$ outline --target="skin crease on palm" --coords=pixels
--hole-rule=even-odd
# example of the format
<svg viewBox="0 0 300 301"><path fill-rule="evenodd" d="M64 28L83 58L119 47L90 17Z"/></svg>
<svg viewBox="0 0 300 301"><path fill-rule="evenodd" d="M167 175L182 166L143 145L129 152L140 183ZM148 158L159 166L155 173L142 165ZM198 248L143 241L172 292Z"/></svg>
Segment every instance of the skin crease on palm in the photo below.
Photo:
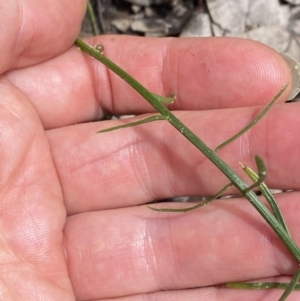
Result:
<svg viewBox="0 0 300 301"><path fill-rule="evenodd" d="M80 0L0 0L1 43L0 122L0 192L1 196L0 217L0 300L107 300L158 301L187 300L192 301L277 300L283 291L251 291L220 288L218 284L230 281L265 280L288 281L298 266L280 241L251 205L244 199L220 200L196 211L176 214L155 212L141 205L154 200L175 196L213 194L228 183L224 176L167 123L162 121L109 133L95 134L98 130L116 125L119 121L89 122L99 119L107 112L118 114L153 114L153 109L124 82L94 59L88 57L72 45L79 32L87 2ZM212 149L235 133L257 115L260 106L268 103L284 84L292 82L290 72L284 60L273 50L256 42L227 38L169 39L151 39L123 36L104 36L88 40L91 45L103 44L105 54L154 92L161 95L176 94L177 100L169 107ZM264 160L268 169L267 184L271 187L299 190L300 186L299 167L299 104L277 104L255 128L219 152L220 156L246 179L238 165L239 161L254 167L254 155L258 153ZM299 222L299 192L279 194L277 198L294 240L300 245ZM299 300L300 292L293 292L289 300ZM289 87L278 102L283 103L289 93Z"/></svg>

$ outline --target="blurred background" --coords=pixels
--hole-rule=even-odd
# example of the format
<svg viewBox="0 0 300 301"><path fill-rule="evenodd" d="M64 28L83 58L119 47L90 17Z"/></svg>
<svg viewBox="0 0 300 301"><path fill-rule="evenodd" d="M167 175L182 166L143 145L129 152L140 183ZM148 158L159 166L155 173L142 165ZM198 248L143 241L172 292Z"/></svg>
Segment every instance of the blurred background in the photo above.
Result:
<svg viewBox="0 0 300 301"><path fill-rule="evenodd" d="M256 40L266 44L274 48L279 52L287 53L300 62L300 0L184 0L91 0L90 2L94 9L100 34L109 34L113 33L157 37L170 36L193 37L224 36L230 36L246 38ZM86 20L83 26L82 37L92 35L92 29L90 23Z"/></svg>

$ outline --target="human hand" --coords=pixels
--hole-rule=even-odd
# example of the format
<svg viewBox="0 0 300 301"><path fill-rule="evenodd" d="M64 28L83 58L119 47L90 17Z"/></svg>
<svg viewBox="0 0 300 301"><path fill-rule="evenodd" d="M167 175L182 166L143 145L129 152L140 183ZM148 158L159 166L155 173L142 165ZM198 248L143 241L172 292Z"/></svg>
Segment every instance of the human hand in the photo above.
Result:
<svg viewBox="0 0 300 301"><path fill-rule="evenodd" d="M205 158L165 121L96 135L96 131L118 124L120 121L87 122L96 120L107 112L118 114L140 114L153 112L149 105L124 82L98 62L82 53L75 47L69 48L78 33L86 3L53 0L49 10L46 1L40 1L33 6L29 1L18 1L19 11L9 1L1 12L3 27L9 24L8 33L2 32L1 94L1 201L1 299L6 300L129 300L136 301L153 298L160 300L275 300L281 291L241 291L219 288L218 284L230 281L256 280L264 278L287 281L297 266L281 242L247 201L241 199L221 200L193 212L177 214L158 213L140 205L150 201L180 195L206 195L215 193L228 182ZM104 36L90 40L91 44L103 43L106 55L157 94L176 93L177 99L172 106L178 116L210 146L215 147L248 123L261 109L254 106L268 103L283 84L291 82L289 70L281 57L269 48L254 42L232 39L150 39L120 36ZM298 189L300 185L297 174L299 168L297 136L299 103L275 106L251 131L219 152L220 156L238 171L240 161L253 167L254 155L258 154L264 159L269 171L267 183L272 187ZM299 243L300 238L297 230L298 192L278 194L278 199L294 240ZM293 293L289 301L297 297L299 293ZM22 26L16 22L24 16ZM289 94L287 90L281 101ZM60 22L53 22L54 16Z"/></svg>

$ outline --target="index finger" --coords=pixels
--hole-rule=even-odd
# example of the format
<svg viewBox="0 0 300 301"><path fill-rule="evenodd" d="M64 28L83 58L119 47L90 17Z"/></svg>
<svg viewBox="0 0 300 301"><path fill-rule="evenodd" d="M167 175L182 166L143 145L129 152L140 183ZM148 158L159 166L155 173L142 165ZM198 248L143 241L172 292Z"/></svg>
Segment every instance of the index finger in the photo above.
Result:
<svg viewBox="0 0 300 301"><path fill-rule="evenodd" d="M100 44L104 45L104 54L139 81L148 89L154 93L167 96L171 92L176 95L176 100L169 109L201 110L261 105L270 101L283 85L292 82L289 68L282 57L272 49L262 44L249 40L230 38L196 38L174 39L155 39L124 36L101 36L88 41L92 45ZM74 48L63 55L43 64L11 73L9 77L31 100L39 113L45 128L53 128L97 119L108 112L115 114L138 114L155 111L152 107L129 85L98 61ZM280 100L285 100L289 93L289 87Z"/></svg>

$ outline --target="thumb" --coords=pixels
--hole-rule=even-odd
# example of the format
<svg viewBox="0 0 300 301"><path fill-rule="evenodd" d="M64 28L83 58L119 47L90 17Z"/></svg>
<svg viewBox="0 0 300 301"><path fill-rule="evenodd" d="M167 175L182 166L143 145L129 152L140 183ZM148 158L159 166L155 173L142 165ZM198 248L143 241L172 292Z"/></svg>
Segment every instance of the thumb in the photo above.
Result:
<svg viewBox="0 0 300 301"><path fill-rule="evenodd" d="M1 74L8 70L32 65L48 59L63 52L70 47L73 43L80 30L82 20L86 11L87 1L77 0L67 1L69 0L39 0L35 1L29 0L0 0L0 28L6 29L0 31L1 50L0 73Z"/></svg>

